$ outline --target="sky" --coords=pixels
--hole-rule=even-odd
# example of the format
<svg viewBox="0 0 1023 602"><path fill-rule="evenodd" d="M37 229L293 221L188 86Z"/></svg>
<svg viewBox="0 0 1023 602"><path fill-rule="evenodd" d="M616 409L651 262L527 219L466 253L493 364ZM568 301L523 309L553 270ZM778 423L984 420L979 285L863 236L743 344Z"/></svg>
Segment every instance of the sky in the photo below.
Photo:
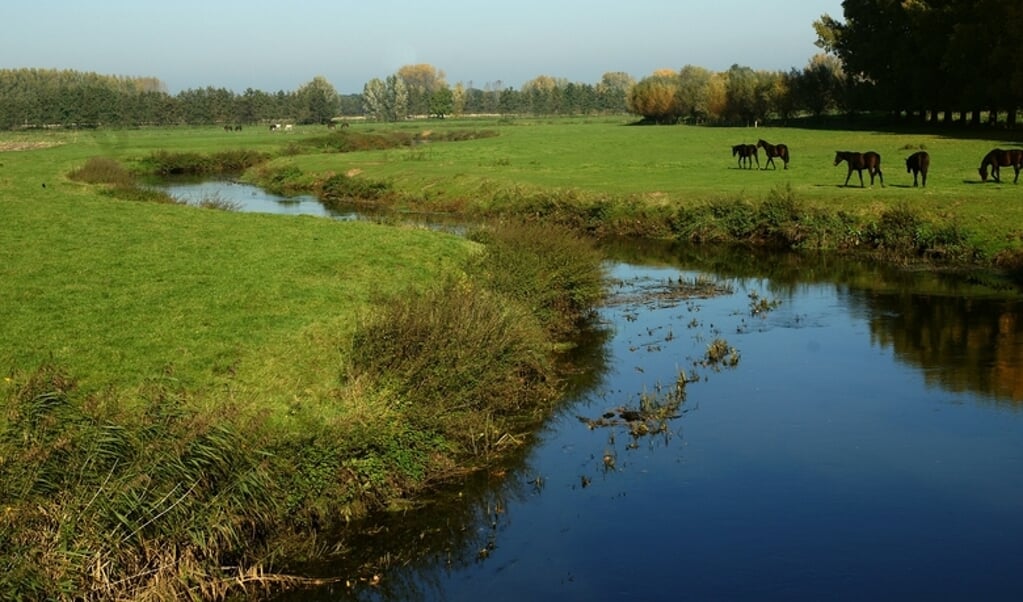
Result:
<svg viewBox="0 0 1023 602"><path fill-rule="evenodd" d="M818 49L812 23L825 13L842 20L841 0L507 0L498 4L465 0L92 0L3 0L4 31L0 38L0 68L67 69L111 75L159 78L171 93L210 86L241 92L248 88L269 92L294 90L322 75L342 94L361 93L366 82L391 75L404 65L426 63L445 73L447 83L478 87L518 88L535 77L546 76L595 85L606 72L626 72L638 80L660 69L679 69L688 64L722 72L734 64L772 71L804 67Z"/></svg>

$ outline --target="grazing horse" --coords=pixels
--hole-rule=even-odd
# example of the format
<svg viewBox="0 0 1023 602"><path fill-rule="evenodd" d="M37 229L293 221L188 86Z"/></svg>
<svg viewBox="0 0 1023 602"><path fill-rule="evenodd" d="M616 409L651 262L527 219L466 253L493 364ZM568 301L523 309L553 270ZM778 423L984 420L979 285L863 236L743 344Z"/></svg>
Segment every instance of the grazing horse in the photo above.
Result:
<svg viewBox="0 0 1023 602"><path fill-rule="evenodd" d="M771 144L762 139L759 139L757 145L759 147L764 148L768 160L764 168L765 170L768 165L772 165L776 170L776 166L773 160L776 157L781 158L784 165L784 169L787 169L790 157L787 145L783 144Z"/></svg>
<svg viewBox="0 0 1023 602"><path fill-rule="evenodd" d="M757 146L750 144L740 144L732 146L732 151L733 157L738 156L738 165L740 169L748 165L748 168L752 169L753 161L755 160L759 169L759 162Z"/></svg>
<svg viewBox="0 0 1023 602"><path fill-rule="evenodd" d="M881 185L884 186L883 175L881 169L881 157L878 153L871 151L863 153L847 151L837 151L833 165L838 166L842 161L846 161L848 165L848 172L844 186L848 186L848 182L853 171L857 171L861 183L861 187L864 187L862 174L862 170L866 169L870 176L871 185L873 186L875 175L879 176Z"/></svg>
<svg viewBox="0 0 1023 602"><path fill-rule="evenodd" d="M918 186L918 173L922 178L922 186L926 187L927 174L929 169L930 159L929 154L925 151L919 151L909 156L906 160L907 173L913 173L914 177L914 187Z"/></svg>
<svg viewBox="0 0 1023 602"><path fill-rule="evenodd" d="M988 172L988 168L991 168L992 179L996 182L1000 182L1000 167L1012 166L1015 171L1014 183L1017 183L1020 171L1023 166L1023 149L993 149L983 159L979 169L979 173L983 182L987 180Z"/></svg>

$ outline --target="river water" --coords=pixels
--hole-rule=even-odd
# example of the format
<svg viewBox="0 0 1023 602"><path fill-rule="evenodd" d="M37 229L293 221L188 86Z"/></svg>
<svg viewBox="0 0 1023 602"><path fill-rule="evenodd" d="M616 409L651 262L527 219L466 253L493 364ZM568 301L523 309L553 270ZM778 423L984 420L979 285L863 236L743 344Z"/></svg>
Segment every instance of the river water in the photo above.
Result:
<svg viewBox="0 0 1023 602"><path fill-rule="evenodd" d="M508 464L446 491L432 506L378 518L373 533L352 541L350 549L301 568L309 575L340 578L321 586L282 595L281 600L855 600L1019 600L1023 598L1023 309L1018 292L950 276L892 271L864 264L791 256L625 245L608 249L613 296L580 346L574 394ZM668 418L648 423L649 432L622 418L624 411L663 403L669 407ZM710 361L708 351L716 341L731 353L724 361Z"/></svg>

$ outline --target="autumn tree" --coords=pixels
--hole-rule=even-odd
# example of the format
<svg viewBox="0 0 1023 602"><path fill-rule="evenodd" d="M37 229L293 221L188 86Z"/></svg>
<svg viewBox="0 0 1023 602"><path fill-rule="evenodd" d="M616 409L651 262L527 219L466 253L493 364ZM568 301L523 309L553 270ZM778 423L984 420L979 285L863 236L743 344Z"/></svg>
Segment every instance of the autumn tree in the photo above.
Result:
<svg viewBox="0 0 1023 602"><path fill-rule="evenodd" d="M423 63L403 66L397 70L396 76L404 81L408 96L408 108L409 114L418 115L427 115L432 113L431 108L434 93L443 88L448 88L443 71L436 68L432 65Z"/></svg>
<svg viewBox="0 0 1023 602"><path fill-rule="evenodd" d="M643 117L644 121L653 122L659 124L675 124L683 113L679 100L680 82L678 73L668 70L660 70L652 75L642 79L630 89L627 99L628 110L632 113Z"/></svg>
<svg viewBox="0 0 1023 602"><path fill-rule="evenodd" d="M627 98L630 91L636 82L632 76L624 72L607 72L602 75L601 81L596 86L596 94L597 110L615 113L627 111Z"/></svg>

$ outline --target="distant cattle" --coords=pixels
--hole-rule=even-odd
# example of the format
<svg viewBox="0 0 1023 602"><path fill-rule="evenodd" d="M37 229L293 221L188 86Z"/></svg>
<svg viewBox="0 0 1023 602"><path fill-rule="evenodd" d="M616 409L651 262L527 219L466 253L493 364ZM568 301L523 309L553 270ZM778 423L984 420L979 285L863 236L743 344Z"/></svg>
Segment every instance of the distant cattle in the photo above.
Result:
<svg viewBox="0 0 1023 602"><path fill-rule="evenodd" d="M906 160L907 173L912 173L914 177L914 187L918 186L918 173L921 178L923 187L926 187L927 176L929 168L930 160L929 154L925 151L920 151L912 154Z"/></svg>

